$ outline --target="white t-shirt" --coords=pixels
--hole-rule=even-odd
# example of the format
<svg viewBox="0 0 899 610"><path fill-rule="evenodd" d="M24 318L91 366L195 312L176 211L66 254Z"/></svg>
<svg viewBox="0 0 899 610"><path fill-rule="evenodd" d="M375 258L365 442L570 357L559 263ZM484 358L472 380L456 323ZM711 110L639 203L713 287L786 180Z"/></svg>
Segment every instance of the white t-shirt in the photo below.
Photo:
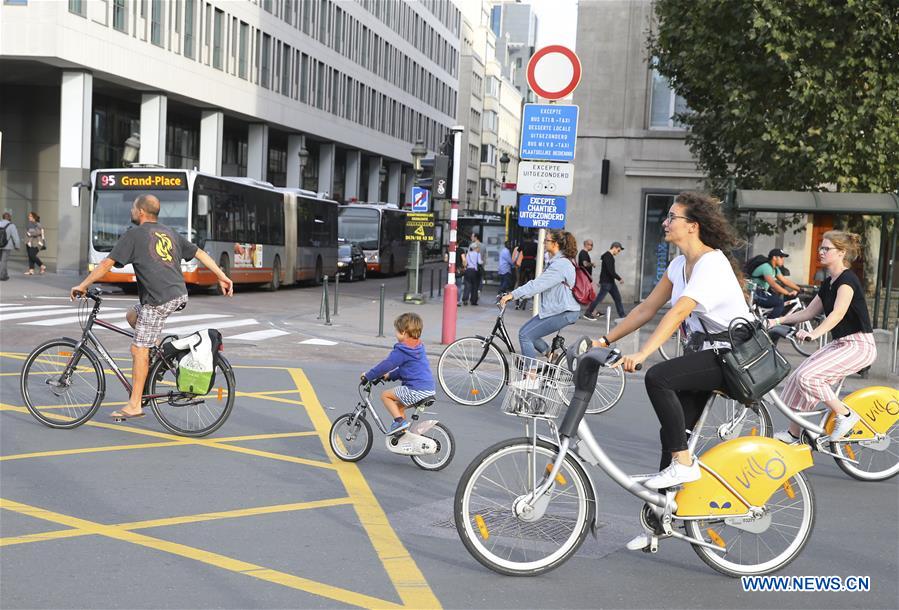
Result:
<svg viewBox="0 0 899 610"><path fill-rule="evenodd" d="M694 265L688 282L685 277L686 256L681 255L672 260L667 269L667 275L673 286L670 302L672 306L684 295L698 302L692 313L685 321L689 332L705 332L697 317L701 318L709 333L725 332L734 318L752 319L749 309L738 281L726 256L719 249L704 254ZM707 342L702 349L708 349L713 346ZM729 347L726 343L717 343L716 346Z"/></svg>

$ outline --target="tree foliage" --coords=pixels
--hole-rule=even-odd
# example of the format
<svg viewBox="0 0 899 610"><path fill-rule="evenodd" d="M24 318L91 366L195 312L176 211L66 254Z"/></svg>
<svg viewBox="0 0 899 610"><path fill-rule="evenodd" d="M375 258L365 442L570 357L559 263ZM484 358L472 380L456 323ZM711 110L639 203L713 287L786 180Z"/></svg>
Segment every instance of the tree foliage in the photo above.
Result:
<svg viewBox="0 0 899 610"><path fill-rule="evenodd" d="M691 111L676 117L690 128L686 142L716 189L722 192L728 178L734 178L737 188L780 190L818 190L829 184L845 192L884 192L899 189L899 0L656 0L657 29L650 33L649 50L657 59L658 70L685 99Z"/></svg>

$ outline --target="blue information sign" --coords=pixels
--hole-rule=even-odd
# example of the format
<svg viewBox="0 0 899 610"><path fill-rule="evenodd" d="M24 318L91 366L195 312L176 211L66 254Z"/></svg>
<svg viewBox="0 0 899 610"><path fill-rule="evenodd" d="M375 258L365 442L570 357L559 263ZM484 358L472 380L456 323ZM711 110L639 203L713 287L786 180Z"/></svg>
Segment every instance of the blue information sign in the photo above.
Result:
<svg viewBox="0 0 899 610"><path fill-rule="evenodd" d="M430 191L427 189L419 187L412 187L412 205L411 212L429 212L429 207Z"/></svg>
<svg viewBox="0 0 899 610"><path fill-rule="evenodd" d="M522 133L520 151L520 159L528 160L574 161L575 155L578 114L578 106L572 105L544 104L525 104L522 122Z"/></svg>
<svg viewBox="0 0 899 610"><path fill-rule="evenodd" d="M561 229L565 227L566 204L566 197L560 196L530 195L522 195L519 200L518 224L523 227Z"/></svg>

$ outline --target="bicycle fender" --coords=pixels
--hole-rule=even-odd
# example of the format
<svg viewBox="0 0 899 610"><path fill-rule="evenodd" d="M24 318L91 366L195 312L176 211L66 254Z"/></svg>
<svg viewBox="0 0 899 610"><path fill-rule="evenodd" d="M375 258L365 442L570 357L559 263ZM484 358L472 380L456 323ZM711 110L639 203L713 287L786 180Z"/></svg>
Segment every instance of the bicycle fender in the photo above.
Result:
<svg viewBox="0 0 899 610"><path fill-rule="evenodd" d="M843 399L844 403L864 420L857 423L847 436L854 440L874 438L874 432L884 434L899 421L899 389L891 388L884 386L871 386L851 393ZM832 432L834 424L834 417L831 411L825 426L828 434Z"/></svg>
<svg viewBox="0 0 899 610"><path fill-rule="evenodd" d="M594 481L589 475L584 461L574 450L569 450L568 455L572 457L583 472L584 478L588 481L594 507L594 520L591 526L591 532L595 539L600 526L598 504L598 490ZM558 444L554 439L538 434L538 438L558 449Z"/></svg>
<svg viewBox="0 0 899 610"><path fill-rule="evenodd" d="M743 515L752 507L764 506L777 489L783 487L789 495L793 492L788 480L792 475L814 465L809 445L789 445L767 437L749 436L730 440L714 447L701 456L700 465L702 470L700 479L684 485L675 498L677 505L676 516L682 517L716 515ZM718 477L728 484L736 494L721 482ZM711 474L710 470L716 473L717 477Z"/></svg>

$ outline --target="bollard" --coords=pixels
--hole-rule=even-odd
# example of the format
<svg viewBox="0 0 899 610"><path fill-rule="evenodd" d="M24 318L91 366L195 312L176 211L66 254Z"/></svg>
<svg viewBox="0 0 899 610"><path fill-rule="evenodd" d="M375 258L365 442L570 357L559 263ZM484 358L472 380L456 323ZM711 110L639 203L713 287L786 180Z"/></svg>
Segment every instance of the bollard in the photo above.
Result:
<svg viewBox="0 0 899 610"><path fill-rule="evenodd" d="M444 271L442 269L438 271L438 299L442 294L442 288L444 283L443 279L443 275Z"/></svg>
<svg viewBox="0 0 899 610"><path fill-rule="evenodd" d="M435 269L432 267L430 271L430 281L429 298L433 299L434 295L434 273Z"/></svg>
<svg viewBox="0 0 899 610"><path fill-rule="evenodd" d="M325 315L325 325L331 326L330 311L328 293L328 286L329 278L326 274L324 277L323 292L323 304Z"/></svg>
<svg viewBox="0 0 899 610"><path fill-rule="evenodd" d="M318 315L316 319L320 320L325 318L325 305L326 299L325 292L327 283L322 284L323 289L320 302L320 310Z"/></svg>
<svg viewBox="0 0 899 610"><path fill-rule="evenodd" d="M611 306L607 306L605 315L606 317L606 326L605 333L607 336L610 331L611 323L610 317L611 315Z"/></svg>
<svg viewBox="0 0 899 610"><path fill-rule="evenodd" d="M339 282L340 274L339 272L335 274L335 292L333 313L334 317L338 315L339 303ZM352 269L350 269L350 273L352 276Z"/></svg>
<svg viewBox="0 0 899 610"><path fill-rule="evenodd" d="M384 318L385 296L385 284L382 283L380 287L379 325L378 337L384 337Z"/></svg>

